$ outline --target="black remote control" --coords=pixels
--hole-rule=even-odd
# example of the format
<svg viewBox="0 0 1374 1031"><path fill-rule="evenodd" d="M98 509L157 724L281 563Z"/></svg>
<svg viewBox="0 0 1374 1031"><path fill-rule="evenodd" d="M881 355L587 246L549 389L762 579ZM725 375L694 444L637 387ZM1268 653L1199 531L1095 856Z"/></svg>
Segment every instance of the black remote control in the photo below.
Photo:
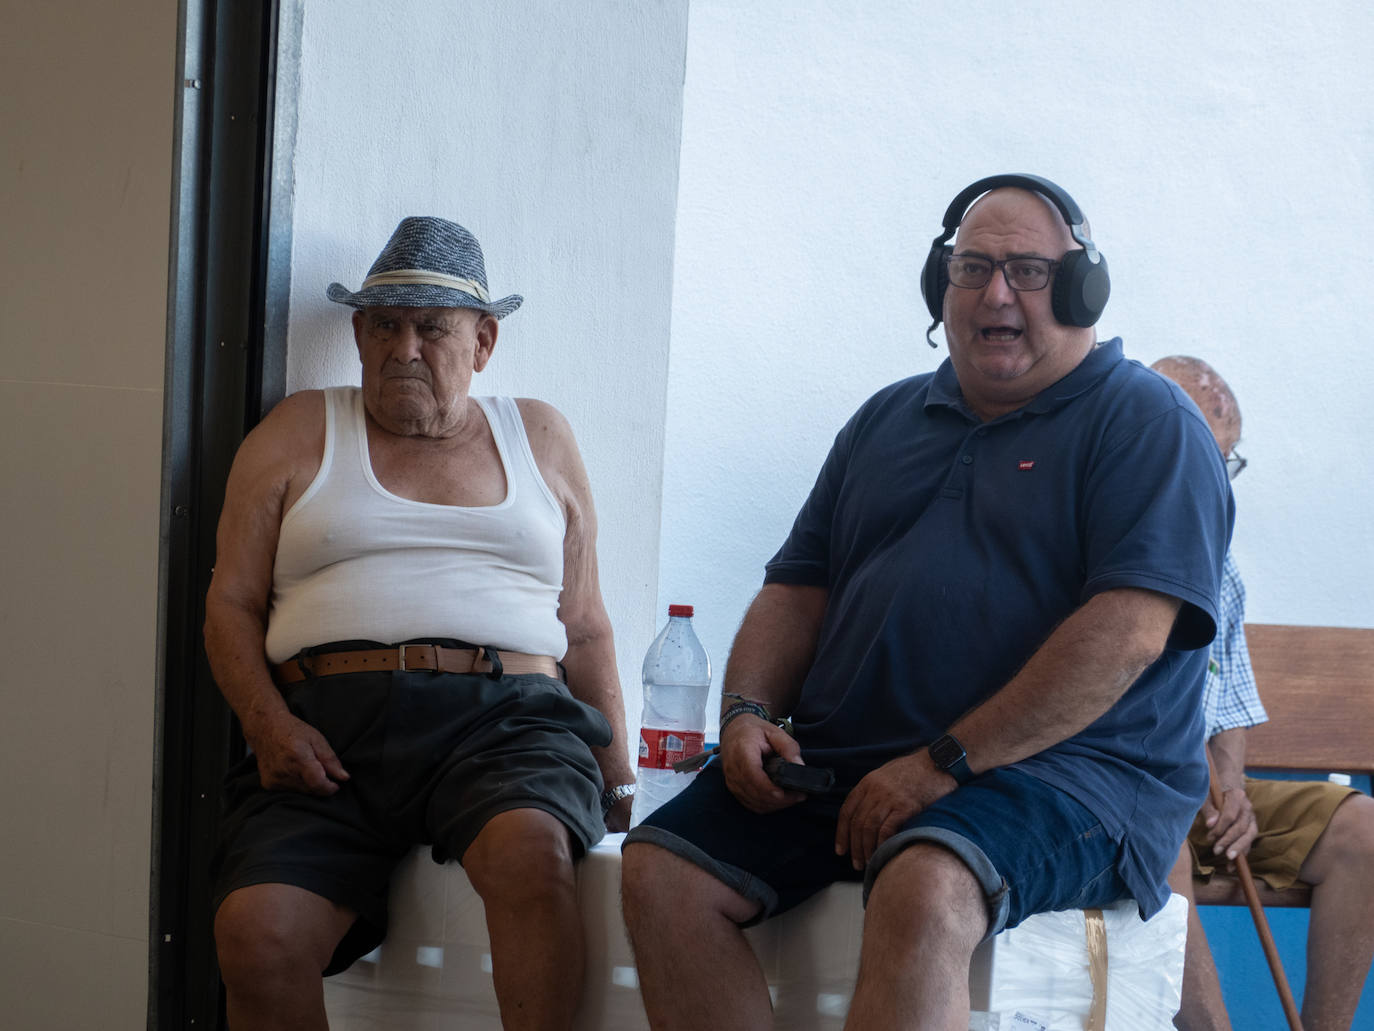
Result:
<svg viewBox="0 0 1374 1031"><path fill-rule="evenodd" d="M792 790L808 793L823 793L832 789L835 781L834 771L830 768L816 767L788 762L777 754L764 761L764 770L775 784L787 790Z"/></svg>

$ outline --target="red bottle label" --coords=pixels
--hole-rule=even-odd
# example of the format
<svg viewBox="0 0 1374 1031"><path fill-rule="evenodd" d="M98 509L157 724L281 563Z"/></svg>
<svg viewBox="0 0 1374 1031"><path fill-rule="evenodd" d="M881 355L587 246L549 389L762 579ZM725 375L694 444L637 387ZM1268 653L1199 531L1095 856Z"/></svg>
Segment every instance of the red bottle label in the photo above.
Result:
<svg viewBox="0 0 1374 1031"><path fill-rule="evenodd" d="M705 732L641 728L638 761L639 768L662 769L671 769L674 763L697 754L704 750Z"/></svg>

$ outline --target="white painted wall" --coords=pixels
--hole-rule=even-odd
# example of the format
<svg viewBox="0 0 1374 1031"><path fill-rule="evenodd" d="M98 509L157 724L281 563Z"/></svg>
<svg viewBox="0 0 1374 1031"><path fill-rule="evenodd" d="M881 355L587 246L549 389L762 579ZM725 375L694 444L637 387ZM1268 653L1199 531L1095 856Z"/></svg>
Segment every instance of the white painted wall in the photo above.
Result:
<svg viewBox="0 0 1374 1031"><path fill-rule="evenodd" d="M482 242L492 294L523 293L525 306L503 320L494 359L474 384L476 393L538 396L560 407L578 434L598 507L603 591L614 626L631 734L639 719L639 663L654 633L661 469L683 68L686 39L686 0L642 4L619 0L593 0L573 5L547 0L477 0L459 5L403 0L381 5L353 0L304 0L295 183L288 389L359 381L347 309L324 299L325 286L335 279L355 290L401 216L438 214L466 225Z"/></svg>
<svg viewBox="0 0 1374 1031"><path fill-rule="evenodd" d="M1209 359L1234 387L1245 415L1235 552L1249 583L1251 620L1374 626L1374 560L1367 538L1374 495L1365 309L1370 296L1374 150L1373 7L1344 1L1312 11L1276 1L1094 5L1058 0L1025 7L876 0L692 0L689 32L666 443L659 603L690 602L720 677L734 630L842 422L865 397L891 380L935 368L947 352L927 347L918 271L948 203L966 184L997 172L1037 172L1062 184L1083 206L1112 270L1113 296L1098 329L1143 362L1181 351Z"/></svg>

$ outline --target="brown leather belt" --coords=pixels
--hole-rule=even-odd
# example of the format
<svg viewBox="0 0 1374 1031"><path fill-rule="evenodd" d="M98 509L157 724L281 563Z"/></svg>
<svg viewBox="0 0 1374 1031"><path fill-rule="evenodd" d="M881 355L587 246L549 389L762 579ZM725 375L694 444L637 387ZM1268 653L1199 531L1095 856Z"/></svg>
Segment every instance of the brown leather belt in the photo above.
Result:
<svg viewBox="0 0 1374 1031"><path fill-rule="evenodd" d="M482 648L457 649L428 644L407 644L384 649L356 650L297 656L273 667L274 679L280 685L291 684L310 678L361 672L394 671L427 671L449 673L509 674L516 675L535 673L560 678L557 661L549 656Z"/></svg>

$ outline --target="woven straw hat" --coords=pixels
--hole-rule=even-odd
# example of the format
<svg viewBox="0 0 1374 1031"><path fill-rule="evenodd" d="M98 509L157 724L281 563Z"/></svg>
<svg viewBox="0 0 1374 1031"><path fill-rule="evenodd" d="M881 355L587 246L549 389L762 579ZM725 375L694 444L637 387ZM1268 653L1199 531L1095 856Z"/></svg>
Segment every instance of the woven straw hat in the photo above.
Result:
<svg viewBox="0 0 1374 1031"><path fill-rule="evenodd" d="M516 310L523 303L523 296L513 294L496 301L490 301L482 251L477 239L460 224L432 216L410 216L400 222L357 292L352 292L339 283L332 282L325 293L330 300L359 309L372 306L423 307L462 307L481 310L499 319Z"/></svg>

